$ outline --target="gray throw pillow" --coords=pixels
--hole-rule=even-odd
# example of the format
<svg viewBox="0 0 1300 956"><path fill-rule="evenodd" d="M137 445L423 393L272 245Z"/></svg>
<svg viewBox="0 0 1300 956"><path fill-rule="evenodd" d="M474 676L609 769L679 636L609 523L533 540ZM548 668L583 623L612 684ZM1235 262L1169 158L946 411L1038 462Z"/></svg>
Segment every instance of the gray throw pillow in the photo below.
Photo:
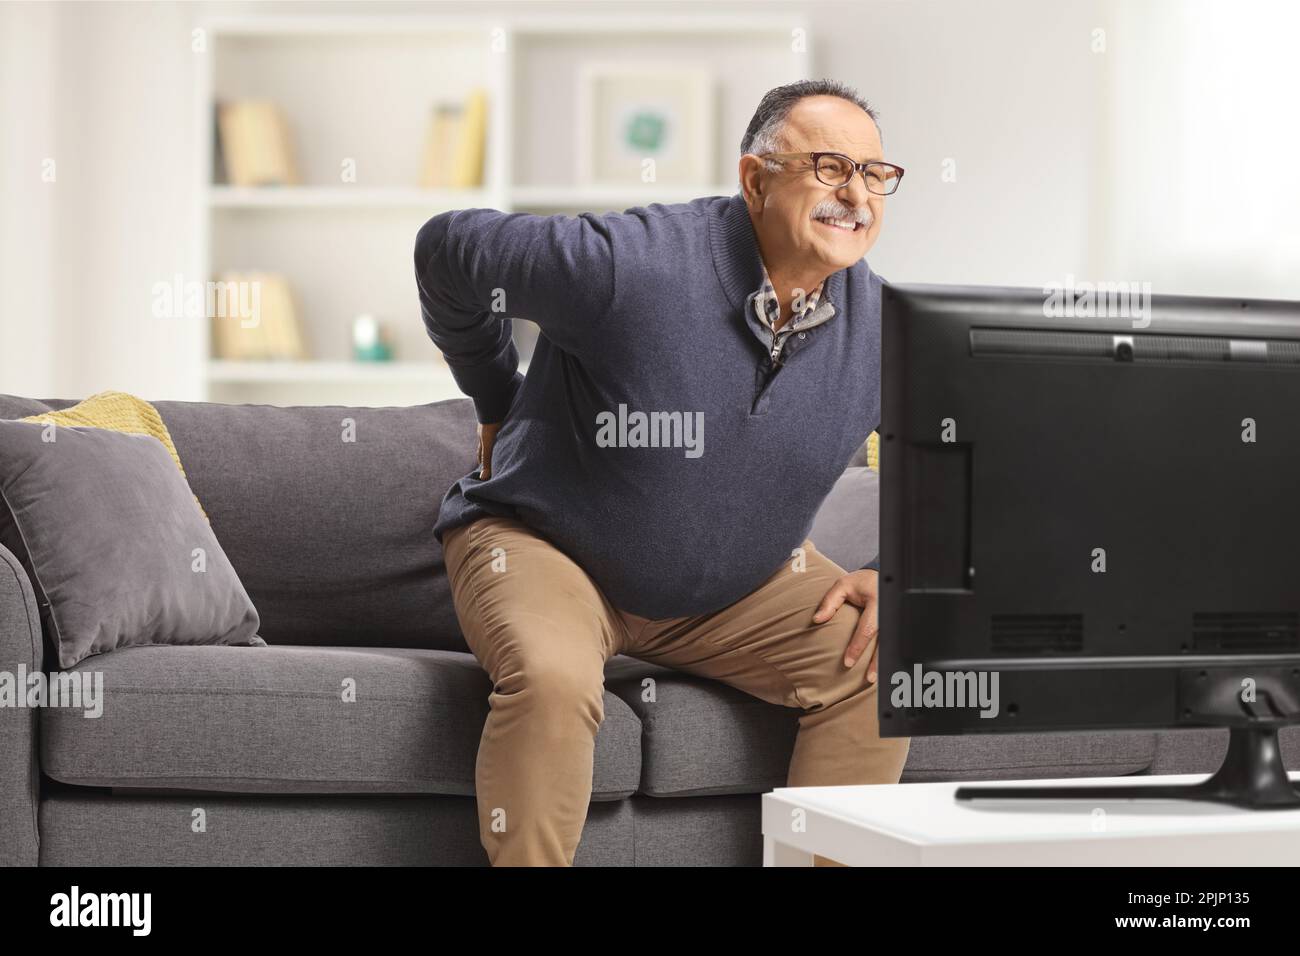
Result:
<svg viewBox="0 0 1300 956"><path fill-rule="evenodd" d="M266 644L257 634L260 622L254 606L164 445L153 437L90 428L0 420L0 541L18 556L30 576L39 601L45 633L52 643L58 668L68 669L90 656L130 645Z"/></svg>
<svg viewBox="0 0 1300 956"><path fill-rule="evenodd" d="M868 467L851 466L846 469L820 507L809 535L817 549L848 571L857 570L878 556L879 518L879 474Z"/></svg>

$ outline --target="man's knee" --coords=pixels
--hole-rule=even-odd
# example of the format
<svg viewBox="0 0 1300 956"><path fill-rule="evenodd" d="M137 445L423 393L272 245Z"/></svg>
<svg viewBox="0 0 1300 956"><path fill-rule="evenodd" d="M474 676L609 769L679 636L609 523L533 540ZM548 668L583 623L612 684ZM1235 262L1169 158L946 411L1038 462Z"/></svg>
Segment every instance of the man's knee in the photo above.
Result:
<svg viewBox="0 0 1300 956"><path fill-rule="evenodd" d="M547 647L548 641L541 639L536 650L504 654L494 686L494 696L509 698L530 713L530 720L546 725L551 720L558 725L577 714L594 729L604 720L603 664L594 653L562 654L556 646Z"/></svg>
<svg viewBox="0 0 1300 956"><path fill-rule="evenodd" d="M876 705L877 683L869 681L867 677L871 658L876 646L874 638L862 649L852 667L845 667L844 659L858 628L861 610L851 605L846 604L837 610L830 620L816 626L819 630L816 654L817 666L810 686L804 689L805 710L818 710L852 700L857 705L874 709Z"/></svg>

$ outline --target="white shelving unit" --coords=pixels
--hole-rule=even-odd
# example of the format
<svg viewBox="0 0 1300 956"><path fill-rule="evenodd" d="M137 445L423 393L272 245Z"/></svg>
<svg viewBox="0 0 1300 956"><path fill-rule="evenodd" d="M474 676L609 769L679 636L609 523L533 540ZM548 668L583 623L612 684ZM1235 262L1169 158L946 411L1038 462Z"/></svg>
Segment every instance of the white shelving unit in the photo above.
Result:
<svg viewBox="0 0 1300 956"><path fill-rule="evenodd" d="M492 195L483 190L437 190L398 187L312 186L288 187L237 187L216 185L210 188L209 207L216 209L296 209L319 208L343 209L354 208L410 208L423 209L452 205L481 205L491 201Z"/></svg>
<svg viewBox="0 0 1300 956"><path fill-rule="evenodd" d="M267 270L286 274L294 290L312 360L298 362L241 362L213 358L207 325L198 364L208 400L281 404L405 405L457 397L460 393L421 324L411 260L415 233L431 215L454 208L485 207L545 214L616 210L733 192L738 141L759 97L774 85L810 75L811 49L799 16L769 13L759 17L629 17L612 15L553 18L369 17L247 17L206 21L207 56L197 58L198 223L193 274L207 280L224 270ZM717 81L716 182L685 185L590 186L577 180L577 79L582 61L631 59L710 67ZM256 96L276 101L288 117L304 186L242 189L215 182L214 117L217 100ZM430 190L417 187L430 109L438 101L460 99L476 86L488 90L489 116L483 185L471 190ZM391 363L360 363L349 360L350 319L361 312L377 315L387 324L397 354ZM355 164L356 182L342 181L344 161Z"/></svg>
<svg viewBox="0 0 1300 956"><path fill-rule="evenodd" d="M439 380L447 373L446 365L435 361L413 361L367 362L318 360L312 361L248 361L213 359L208 364L210 381L219 383L294 382L309 383L332 382L360 383L393 382L415 383Z"/></svg>

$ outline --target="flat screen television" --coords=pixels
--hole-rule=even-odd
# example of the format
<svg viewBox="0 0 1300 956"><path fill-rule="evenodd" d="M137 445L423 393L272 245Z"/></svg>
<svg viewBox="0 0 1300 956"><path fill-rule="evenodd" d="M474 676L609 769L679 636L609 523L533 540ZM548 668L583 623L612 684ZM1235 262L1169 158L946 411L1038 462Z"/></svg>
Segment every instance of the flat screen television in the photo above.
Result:
<svg viewBox="0 0 1300 956"><path fill-rule="evenodd" d="M1035 289L894 285L884 288L881 444L880 723L882 736L1227 727L1231 737L1224 765L1204 782L1185 786L962 787L957 799L1189 798L1263 808L1300 806L1278 751L1278 729L1300 717L1300 302L1147 295L1139 288Z"/></svg>

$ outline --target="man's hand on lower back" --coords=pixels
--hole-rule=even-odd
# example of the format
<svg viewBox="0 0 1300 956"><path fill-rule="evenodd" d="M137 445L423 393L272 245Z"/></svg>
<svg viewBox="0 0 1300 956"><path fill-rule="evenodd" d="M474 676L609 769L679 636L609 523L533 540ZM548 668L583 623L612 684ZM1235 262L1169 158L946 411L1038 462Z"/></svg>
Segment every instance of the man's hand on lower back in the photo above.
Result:
<svg viewBox="0 0 1300 956"><path fill-rule="evenodd" d="M491 455L496 436L502 423L478 424L478 452L479 476L482 481L491 477Z"/></svg>
<svg viewBox="0 0 1300 956"><path fill-rule="evenodd" d="M845 654L844 665L851 668L869 648L871 655L868 665L868 680L874 683L877 677L877 599L878 571L867 569L848 573L835 582L824 597L813 617L814 623L823 623L829 620L843 604L848 603L863 610Z"/></svg>

